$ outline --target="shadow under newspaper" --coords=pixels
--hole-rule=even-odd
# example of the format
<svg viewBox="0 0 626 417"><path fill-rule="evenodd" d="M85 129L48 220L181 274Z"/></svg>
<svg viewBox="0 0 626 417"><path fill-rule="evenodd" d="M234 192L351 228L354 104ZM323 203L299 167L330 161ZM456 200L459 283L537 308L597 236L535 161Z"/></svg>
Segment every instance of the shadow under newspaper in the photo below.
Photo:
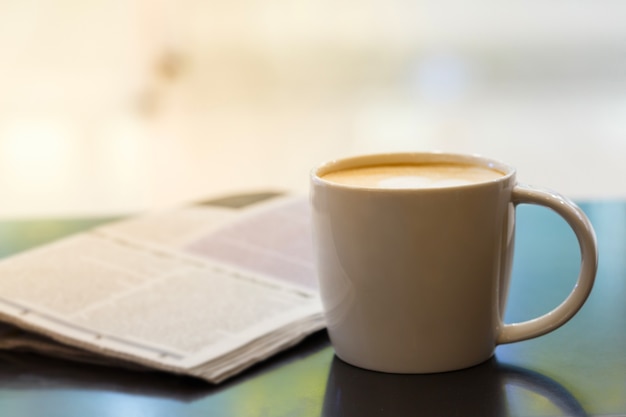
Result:
<svg viewBox="0 0 626 417"><path fill-rule="evenodd" d="M0 352L0 390L79 390L91 393L89 398L95 398L102 394L117 392L142 397L165 398L182 403L191 403L236 386L248 380L253 379L292 362L302 360L319 351L328 347L330 343L326 331L321 331L307 337L299 344L252 366L244 372L218 385L212 384L199 378L162 372L136 366L110 366L105 362L98 364L64 360L35 353L15 351Z"/></svg>

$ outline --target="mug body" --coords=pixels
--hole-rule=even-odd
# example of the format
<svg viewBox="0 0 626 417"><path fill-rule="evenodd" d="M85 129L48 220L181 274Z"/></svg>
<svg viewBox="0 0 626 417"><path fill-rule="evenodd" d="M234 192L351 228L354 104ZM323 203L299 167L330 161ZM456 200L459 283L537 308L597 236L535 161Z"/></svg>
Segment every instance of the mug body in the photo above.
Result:
<svg viewBox="0 0 626 417"><path fill-rule="evenodd" d="M493 355L502 320L512 260L515 215L511 197L515 182L515 170L509 166L493 160L471 155L436 153L401 153L363 156L334 161L318 167L311 174L311 198L314 242L320 288L330 338L337 355L346 362L366 369L398 373L426 373L456 370L483 362ZM323 174L366 165L453 163L475 165L496 170L503 174L496 179L473 184L436 188L392 189L343 185L324 180Z"/></svg>

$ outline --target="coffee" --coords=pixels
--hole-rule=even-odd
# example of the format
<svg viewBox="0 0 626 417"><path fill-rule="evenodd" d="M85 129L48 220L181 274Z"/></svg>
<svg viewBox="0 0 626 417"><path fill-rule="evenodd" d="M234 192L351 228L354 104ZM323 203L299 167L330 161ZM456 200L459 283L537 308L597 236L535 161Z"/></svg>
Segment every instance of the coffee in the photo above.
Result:
<svg viewBox="0 0 626 417"><path fill-rule="evenodd" d="M476 365L492 357L496 346L541 336L556 329L575 315L585 302L593 285L597 267L598 248L592 226L582 210L560 194L517 183L514 168L498 161L474 155L415 152L359 156L327 162L311 171L311 214L314 248L321 298L329 336L338 357L352 365L380 372L415 373L447 372ZM511 324L503 322L514 254L515 208L520 204L532 204L552 209L568 223L580 244L580 272L576 284L565 300L550 312L527 321Z"/></svg>
<svg viewBox="0 0 626 417"><path fill-rule="evenodd" d="M453 163L424 163L422 164L395 164L366 166L335 171L322 175L323 179L333 183L358 187L400 189L438 188L473 184L495 180L503 176L503 172L477 165Z"/></svg>
<svg viewBox="0 0 626 417"><path fill-rule="evenodd" d="M450 371L473 366L491 357L497 345L534 338L555 330L574 316L585 302L593 285L597 266L597 246L592 226L582 210L560 194L517 183L514 168L498 161L474 155L417 152L359 156L327 162L311 171L311 214L314 248L321 298L329 336L338 357L352 365L382 372L409 373L428 373ZM503 320L514 251L515 207L520 204L534 204L552 209L568 223L580 243L580 271L577 283L564 301L545 315L521 323L507 324Z"/></svg>

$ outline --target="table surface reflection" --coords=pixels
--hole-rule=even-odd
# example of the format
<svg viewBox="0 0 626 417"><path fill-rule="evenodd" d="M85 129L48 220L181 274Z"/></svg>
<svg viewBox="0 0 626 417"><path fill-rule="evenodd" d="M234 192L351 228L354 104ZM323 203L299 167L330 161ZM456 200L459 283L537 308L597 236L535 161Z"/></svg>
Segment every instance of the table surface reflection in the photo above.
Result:
<svg viewBox="0 0 626 417"><path fill-rule="evenodd" d="M585 306L569 323L551 334L532 340L498 347L492 360L470 369L436 375L390 375L362 370L346 364L335 357L325 332L316 333L296 347L284 352L230 380L216 386L195 379L156 372L132 371L101 366L73 363L28 353L0 352L0 410L3 415L56 417L115 415L185 416L208 415L231 416L395 416L414 415L437 416L626 416L626 234L626 201L596 201L580 203L596 228L600 254L600 267L595 287ZM530 206L520 206L517 215L516 253L506 322L520 321L545 313L566 297L576 280L580 259L575 237L564 222L550 211ZM0 222L0 257L111 220L101 219L48 220Z"/></svg>

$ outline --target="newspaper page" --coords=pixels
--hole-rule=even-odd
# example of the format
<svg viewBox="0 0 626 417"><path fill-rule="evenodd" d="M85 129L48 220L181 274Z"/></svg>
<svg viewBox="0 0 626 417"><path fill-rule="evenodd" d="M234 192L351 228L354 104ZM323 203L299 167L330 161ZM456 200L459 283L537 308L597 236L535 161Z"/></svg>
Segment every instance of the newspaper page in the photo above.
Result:
<svg viewBox="0 0 626 417"><path fill-rule="evenodd" d="M158 369L197 376L213 382L218 382L291 345L324 326L313 266L307 199L290 197L277 199L242 210L220 210L204 207L193 207L148 215L104 226L15 256L0 262L0 319L24 329L42 334L68 346L67 356L72 357L72 346L112 358ZM41 340L17 339L34 349Z"/></svg>

